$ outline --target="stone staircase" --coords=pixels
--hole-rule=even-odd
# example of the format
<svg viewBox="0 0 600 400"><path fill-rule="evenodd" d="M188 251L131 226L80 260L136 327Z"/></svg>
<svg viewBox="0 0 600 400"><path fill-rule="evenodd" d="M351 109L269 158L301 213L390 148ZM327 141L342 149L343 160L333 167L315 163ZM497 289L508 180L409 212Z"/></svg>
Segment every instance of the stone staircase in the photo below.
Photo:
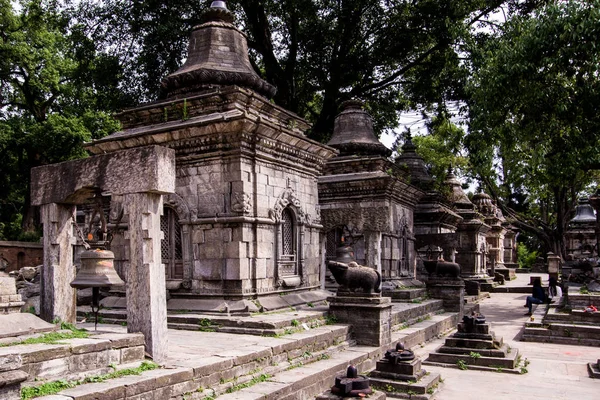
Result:
<svg viewBox="0 0 600 400"><path fill-rule="evenodd" d="M534 310L531 320L526 323L521 340L531 342L539 342L563 344L591 346L600 347L600 312L586 312L585 307L590 304L593 304L599 296L590 299L590 295L583 295L569 291L568 299L572 309L564 308L561 309L557 304L544 305L539 305Z"/></svg>
<svg viewBox="0 0 600 400"><path fill-rule="evenodd" d="M92 399L96 398L119 399L131 398L178 399L197 399L216 398L224 400L241 399L303 400L313 398L332 386L335 376L345 373L349 364L356 365L360 373L366 373L372 369L390 345L378 347L357 346L352 339L352 328L327 319L325 310L316 309L268 313L245 317L212 316L197 314L170 314L168 318L170 327L184 329L194 327L197 332L171 331L173 335L194 335L199 344L224 341L232 345L232 349L214 356L194 356L190 353L189 358L176 357L162 369L144 372L140 375L114 379L108 382L86 384L60 392L57 397L49 397L45 400ZM402 341L408 349L437 337L455 327L459 318L457 314L443 311L441 300L424 299L393 302L391 325L393 342ZM268 345L249 348L236 348L236 338L247 338L232 333L252 333L258 341L268 340ZM120 310L103 310L105 317L116 311L116 321L122 320ZM257 337L262 330L262 335L270 338Z"/></svg>

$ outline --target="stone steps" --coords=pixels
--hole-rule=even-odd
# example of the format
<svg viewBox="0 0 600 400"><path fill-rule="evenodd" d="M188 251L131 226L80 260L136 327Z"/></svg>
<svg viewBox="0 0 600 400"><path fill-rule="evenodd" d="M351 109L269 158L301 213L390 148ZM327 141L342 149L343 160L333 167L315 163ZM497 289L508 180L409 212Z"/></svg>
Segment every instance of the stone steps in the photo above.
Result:
<svg viewBox="0 0 600 400"><path fill-rule="evenodd" d="M422 320L417 319L414 323L405 327L395 327L396 329L392 331L392 343L403 342L406 349L411 349L418 345L429 341L453 329L455 329L459 319L458 314L443 312L444 313L431 315Z"/></svg>
<svg viewBox="0 0 600 400"><path fill-rule="evenodd" d="M88 376L107 373L113 370L111 365L127 364L143 360L145 356L143 334L127 334L103 333L94 334L87 338L62 339L59 344L34 344L0 347L0 359L14 355L19 355L23 363L19 369L30 375L26 381L38 383L60 379L69 380L77 380Z"/></svg>
<svg viewBox="0 0 600 400"><path fill-rule="evenodd" d="M552 323L548 325L536 324L527 324L521 337L521 341L552 343L591 346L600 347L600 326L583 325L559 323Z"/></svg>
<svg viewBox="0 0 600 400"><path fill-rule="evenodd" d="M426 299L428 300L419 301L414 303L400 302L392 302L391 322L392 326L395 326L413 322L419 318L423 318L429 315L433 315L434 313L442 311L443 301L434 299Z"/></svg>
<svg viewBox="0 0 600 400"><path fill-rule="evenodd" d="M229 358L213 356L180 361L163 369L145 372L138 376L129 376L99 383L90 383L62 391L56 396L46 399L94 399L99 398L122 399L129 398L180 399L201 399L214 394L227 394L227 391L234 392L259 380L261 376L276 377L279 390L274 395L273 399L286 398L305 399L304 394L291 394L311 391L314 396L332 384L333 376L347 367L348 363L362 363L369 358L369 351L379 350L375 348L364 349L351 347L354 343L346 339L349 333L349 327L340 325L331 325L285 336L280 344L274 337L274 345L268 349L255 350ZM291 384L291 379L298 375L305 377ZM289 381L289 387L282 389L283 383Z"/></svg>
<svg viewBox="0 0 600 400"><path fill-rule="evenodd" d="M285 313L258 313L254 316L227 316L193 313L169 313L167 317L168 328L182 330L207 331L244 334L276 336L303 329L303 323L310 328L327 324L326 309L310 310L296 310ZM126 325L127 314L125 310L119 309L102 309L99 320L103 323L121 325ZM93 317L86 313L87 307L79 307L78 312L79 317L86 317L88 322L93 321Z"/></svg>

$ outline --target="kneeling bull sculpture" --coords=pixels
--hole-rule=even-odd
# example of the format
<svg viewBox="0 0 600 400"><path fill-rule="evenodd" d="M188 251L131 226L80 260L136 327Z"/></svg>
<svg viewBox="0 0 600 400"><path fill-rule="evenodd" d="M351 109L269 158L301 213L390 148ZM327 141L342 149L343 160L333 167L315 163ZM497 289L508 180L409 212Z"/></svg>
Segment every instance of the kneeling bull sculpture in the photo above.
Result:
<svg viewBox="0 0 600 400"><path fill-rule="evenodd" d="M382 291L379 287L381 283L381 276L379 272L372 268L360 265L353 261L346 264L341 262L333 261L328 261L328 267L332 273L336 281L341 287L341 289L346 289L353 292L360 288L365 293L370 294L374 292L378 293Z"/></svg>

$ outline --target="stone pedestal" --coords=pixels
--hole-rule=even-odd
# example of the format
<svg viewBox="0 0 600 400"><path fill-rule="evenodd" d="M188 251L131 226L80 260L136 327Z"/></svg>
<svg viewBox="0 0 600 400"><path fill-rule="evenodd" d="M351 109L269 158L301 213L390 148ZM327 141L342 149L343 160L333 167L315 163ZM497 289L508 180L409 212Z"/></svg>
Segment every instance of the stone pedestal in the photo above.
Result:
<svg viewBox="0 0 600 400"><path fill-rule="evenodd" d="M391 312L392 306L390 298L377 295L372 295L345 293L339 293L337 296L328 298L329 304L329 315L335 318L338 322L352 325L352 334L358 345L377 346L388 345L391 341Z"/></svg>
<svg viewBox="0 0 600 400"><path fill-rule="evenodd" d="M427 288L431 298L443 300L443 306L446 311L457 312L461 315L463 315L465 284L461 278L453 278L437 277L434 275L429 278L427 284Z"/></svg>
<svg viewBox="0 0 600 400"><path fill-rule="evenodd" d="M588 363L588 371L590 378L599 379L600 379L600 359L595 362Z"/></svg>
<svg viewBox="0 0 600 400"><path fill-rule="evenodd" d="M21 294L18 294L16 288L15 279L11 277L0 277L0 314L16 313L20 312L20 308L25 304L22 300Z"/></svg>

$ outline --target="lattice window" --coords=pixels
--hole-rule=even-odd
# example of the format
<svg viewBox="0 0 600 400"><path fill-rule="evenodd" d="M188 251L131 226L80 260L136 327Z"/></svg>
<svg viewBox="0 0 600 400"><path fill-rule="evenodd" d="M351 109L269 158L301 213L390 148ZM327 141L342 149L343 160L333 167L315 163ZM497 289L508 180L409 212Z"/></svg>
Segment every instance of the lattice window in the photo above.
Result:
<svg viewBox="0 0 600 400"><path fill-rule="evenodd" d="M170 260L170 242L169 237L170 239L169 220L169 209L165 209L165 211L160 218L160 227L163 234L163 239L161 242L161 257L164 264L165 260Z"/></svg>
<svg viewBox="0 0 600 400"><path fill-rule="evenodd" d="M282 250L282 255L293 255L295 248L295 243L294 226L293 217L291 211L287 209L284 209L282 215Z"/></svg>
<svg viewBox="0 0 600 400"><path fill-rule="evenodd" d="M166 207L165 208L160 220L160 225L164 238L161 242L161 253L162 261L166 268L166 275L167 279L183 279L183 263L182 240L182 233L181 227L178 221L178 215L173 209Z"/></svg>
<svg viewBox="0 0 600 400"><path fill-rule="evenodd" d="M328 231L326 237L326 258L329 259L334 259L336 256L336 251L338 246L337 233L335 229L331 229L333 230Z"/></svg>
<svg viewBox="0 0 600 400"><path fill-rule="evenodd" d="M409 262L408 257L409 257L408 244L408 230L406 226L402 226L401 233L398 241L399 251L399 268L400 272L404 271L408 271L408 266Z"/></svg>

